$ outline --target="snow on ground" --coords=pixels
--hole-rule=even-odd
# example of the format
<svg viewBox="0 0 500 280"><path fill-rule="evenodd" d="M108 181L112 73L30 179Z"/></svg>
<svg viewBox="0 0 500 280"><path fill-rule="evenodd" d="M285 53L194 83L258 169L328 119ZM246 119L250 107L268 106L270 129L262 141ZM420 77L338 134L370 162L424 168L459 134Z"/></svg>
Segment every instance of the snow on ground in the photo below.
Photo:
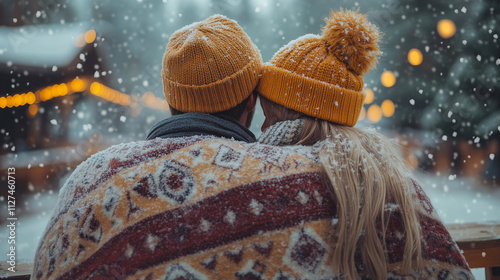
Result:
<svg viewBox="0 0 500 280"><path fill-rule="evenodd" d="M462 178L458 178L451 180L447 177L439 177L424 173L419 173L418 177L436 209L445 224L456 223L460 223L496 221L500 221L500 188L478 186L470 179ZM16 260L32 260L33 258L39 241L52 212L52 208L57 200L57 194L44 194L42 195L35 195L24 203L26 215L18 218L16 230ZM7 261L7 246L5 246L8 236L8 229L5 223L0 223L0 242L2 245L0 252L0 261ZM485 279L484 269L472 269L476 279Z"/></svg>
<svg viewBox="0 0 500 280"><path fill-rule="evenodd" d="M493 221L500 222L500 187L491 187L477 186L472 179L464 178L457 178L451 181L449 177L439 177L428 174L419 174L418 178L422 184L432 203L437 210L442 220L446 224L458 223L485 222L489 222ZM477 280L481 280L485 279L485 273L483 268L477 268L472 271Z"/></svg>
<svg viewBox="0 0 500 280"><path fill-rule="evenodd" d="M432 176L428 174L419 174L418 178L422 184L432 203L438 211L441 218L445 224L458 223L463 223L495 221L500 222L500 186L492 187L478 186L472 179L464 178L458 178L451 180L447 177L442 177Z"/></svg>

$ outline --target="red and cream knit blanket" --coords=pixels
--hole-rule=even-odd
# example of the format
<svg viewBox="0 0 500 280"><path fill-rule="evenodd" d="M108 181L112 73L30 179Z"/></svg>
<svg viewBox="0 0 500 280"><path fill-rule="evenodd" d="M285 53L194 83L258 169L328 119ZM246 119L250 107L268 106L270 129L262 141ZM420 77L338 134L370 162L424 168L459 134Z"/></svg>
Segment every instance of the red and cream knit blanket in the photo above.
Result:
<svg viewBox="0 0 500 280"><path fill-rule="evenodd" d="M311 154L295 148L275 147L254 143L250 144L210 137L191 137L137 142L114 146L93 156L77 167L61 190L58 203L37 250L33 279L336 279L336 274L328 263L333 246L329 240L335 211L334 201L323 185L320 171ZM436 214L429 200L421 188L415 183L414 197L419 209L426 271L415 271L411 276L398 275L398 263L403 260L404 234L398 208L394 206L386 236L390 279L418 278L455 279L469 279L473 278L463 256Z"/></svg>

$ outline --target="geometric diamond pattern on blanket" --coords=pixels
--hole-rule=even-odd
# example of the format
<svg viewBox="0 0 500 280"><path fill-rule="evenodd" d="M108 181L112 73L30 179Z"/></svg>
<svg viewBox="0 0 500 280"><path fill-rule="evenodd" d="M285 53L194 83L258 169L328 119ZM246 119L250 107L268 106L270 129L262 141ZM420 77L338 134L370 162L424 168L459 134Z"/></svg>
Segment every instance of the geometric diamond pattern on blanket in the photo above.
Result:
<svg viewBox="0 0 500 280"><path fill-rule="evenodd" d="M331 221L337 214L336 197L329 194L322 181L323 177L315 156L310 155L306 147L300 149L271 147L199 137L197 141L186 139L166 139L143 141L145 145L125 144L128 149L116 148L113 153L105 153L101 167L85 162L67 184L37 252L33 274L34 279L139 279L143 280L170 279L340 279L328 260L334 247L329 237L334 226ZM405 230L400 208L395 208L390 213L385 238L388 242L386 256L389 263L388 279L473 279L467 265L454 241L436 216L436 212L420 186L415 186L412 193L422 234L421 242L425 269L406 275L397 268L404 259Z"/></svg>
<svg viewBox="0 0 500 280"><path fill-rule="evenodd" d="M200 262L200 264L204 266L206 269L210 270L214 270L217 264L217 255L213 255L213 256Z"/></svg>
<svg viewBox="0 0 500 280"><path fill-rule="evenodd" d="M326 250L323 246L321 240L317 240L320 238L308 233L302 228L298 233L293 234L289 254L289 258L292 264L294 264L309 272L314 273L319 265L324 259L326 254Z"/></svg>
<svg viewBox="0 0 500 280"><path fill-rule="evenodd" d="M203 280L207 279L207 277L199 272L190 267L186 264L172 264L167 270L166 275L164 279L167 280Z"/></svg>
<svg viewBox="0 0 500 280"><path fill-rule="evenodd" d="M127 221L130 220L130 216L134 214L139 211L142 211L143 209L136 205L132 200L130 196L130 192L128 191L127 190L127 194L128 208Z"/></svg>
<svg viewBox="0 0 500 280"><path fill-rule="evenodd" d="M281 270L280 269L279 273L278 273L271 279L276 280L274 279L279 280L295 280L295 278L289 275Z"/></svg>
<svg viewBox="0 0 500 280"><path fill-rule="evenodd" d="M234 211L230 210L226 213L226 214L223 219L223 221L227 223L227 224L234 225L236 219L236 215Z"/></svg>
<svg viewBox="0 0 500 280"><path fill-rule="evenodd" d="M133 256L135 248L129 243L126 248L125 251L124 255L129 259Z"/></svg>
<svg viewBox="0 0 500 280"><path fill-rule="evenodd" d="M425 269L428 274L427 276L429 277L433 275L436 270L436 268L434 267L425 267Z"/></svg>
<svg viewBox="0 0 500 280"><path fill-rule="evenodd" d="M264 208L264 206L263 204L258 202L257 200L253 199L252 199L248 207L248 211L258 216Z"/></svg>
<svg viewBox="0 0 500 280"><path fill-rule="evenodd" d="M269 242L265 242L257 244L253 244L253 247L255 251L256 251L263 256L267 258L268 257L269 257L272 251L274 243L274 241L267 241Z"/></svg>
<svg viewBox="0 0 500 280"><path fill-rule="evenodd" d="M149 273L151 274L149 274L144 278L139 280L153 280L153 273Z"/></svg>
<svg viewBox="0 0 500 280"><path fill-rule="evenodd" d="M309 200L309 196L303 192L301 191L299 191L299 192L295 198L297 201L303 205L306 205Z"/></svg>
<svg viewBox="0 0 500 280"><path fill-rule="evenodd" d="M434 210L434 208L429 198L425 193L420 185L416 186L418 187L415 187L417 194L418 197L420 201L420 203L424 209L428 214L432 214Z"/></svg>
<svg viewBox="0 0 500 280"><path fill-rule="evenodd" d="M320 193L316 190L314 192L314 197L320 205L322 204L323 200L323 198Z"/></svg>
<svg viewBox="0 0 500 280"><path fill-rule="evenodd" d="M87 210L85 216L84 215L84 220L80 228L79 234L81 238L82 238L98 243L100 242L103 232L103 230L100 222L97 218L93 211L92 206L90 206Z"/></svg>
<svg viewBox="0 0 500 280"><path fill-rule="evenodd" d="M199 157L203 149L201 146L200 148L199 148L192 150L189 151L189 154L196 158L197 157Z"/></svg>
<svg viewBox="0 0 500 280"><path fill-rule="evenodd" d="M225 256L230 260L236 264L237 264L242 260L245 249L244 247L240 247L240 248L233 250L229 250L224 252L224 256Z"/></svg>
<svg viewBox="0 0 500 280"><path fill-rule="evenodd" d="M38 280L39 279L43 276L43 274L44 272L42 268L42 258L38 258L40 259L36 260L35 266L35 270L33 274L35 274Z"/></svg>
<svg viewBox="0 0 500 280"><path fill-rule="evenodd" d="M113 218L114 212L116 208L118 205L120 194L116 187L111 184L109 184L103 199L104 211L110 218Z"/></svg>
<svg viewBox="0 0 500 280"><path fill-rule="evenodd" d="M426 194L425 192L418 182L411 180L412 183L414 188L415 193L418 199L419 203L426 212L430 215L434 212L434 208L429 198Z"/></svg>
<svg viewBox="0 0 500 280"><path fill-rule="evenodd" d="M259 159L265 163L275 166L283 171L287 170L289 166L286 162L288 157L288 153L283 153L280 148L276 148L271 146L253 145L248 151L252 156Z"/></svg>
<svg viewBox="0 0 500 280"><path fill-rule="evenodd" d="M242 153L237 151L230 147L223 145L221 145L214 159L213 164L220 167L227 169L230 169L235 171L240 169L243 161L245 157Z"/></svg>
<svg viewBox="0 0 500 280"><path fill-rule="evenodd" d="M194 181L190 167L173 160L166 160L161 167L159 178L159 187L161 194L167 197L180 204L181 204L185 201L192 195L194 186Z"/></svg>
<svg viewBox="0 0 500 280"><path fill-rule="evenodd" d="M437 276L437 279L441 280L456 279L465 279L463 280L470 279L470 277L466 274L462 272L464 271L459 271L455 273L453 272L456 272L451 270L445 269L441 269L443 270L440 270Z"/></svg>
<svg viewBox="0 0 500 280"><path fill-rule="evenodd" d="M67 234L63 234L58 236L57 240L49 245L49 266L47 272L49 276L55 269L61 255L60 252L64 252L68 249L70 244L69 243L68 235Z"/></svg>
<svg viewBox="0 0 500 280"><path fill-rule="evenodd" d="M266 265L262 264L259 260L252 261L254 260L249 260L245 265L240 271L236 273L236 276L240 279L253 279L257 280L260 279L264 279L263 275L266 269Z"/></svg>
<svg viewBox="0 0 500 280"><path fill-rule="evenodd" d="M151 234L148 234L148 236L144 245L145 247L151 249L149 250L154 251L156 247L161 240L162 239L158 237Z"/></svg>
<svg viewBox="0 0 500 280"><path fill-rule="evenodd" d="M157 193L156 186L154 178L152 174L147 174L146 176L141 179L135 184L134 185L132 189L140 195L147 198L155 198L157 197Z"/></svg>
<svg viewBox="0 0 500 280"><path fill-rule="evenodd" d="M441 270L440 270L438 274L438 279L444 279L442 280L448 279L452 279L454 278L449 278L450 274L450 271L448 270L443 270L445 269Z"/></svg>

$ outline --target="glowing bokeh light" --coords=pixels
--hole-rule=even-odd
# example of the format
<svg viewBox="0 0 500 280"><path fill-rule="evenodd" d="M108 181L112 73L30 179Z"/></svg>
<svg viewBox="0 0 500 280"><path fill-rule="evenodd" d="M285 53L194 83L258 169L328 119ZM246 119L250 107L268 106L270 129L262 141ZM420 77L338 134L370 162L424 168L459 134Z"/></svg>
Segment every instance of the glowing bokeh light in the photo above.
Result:
<svg viewBox="0 0 500 280"><path fill-rule="evenodd" d="M29 115L31 116L35 116L38 111L38 106L35 104L31 104L28 108Z"/></svg>
<svg viewBox="0 0 500 280"><path fill-rule="evenodd" d="M363 107L362 107L358 120L359 121L363 120L364 118L365 120L366 114L366 109Z"/></svg>
<svg viewBox="0 0 500 280"><path fill-rule="evenodd" d="M382 110L380 106L373 104L368 108L367 115L368 120L372 123L376 123L380 121L382 117Z"/></svg>
<svg viewBox="0 0 500 280"><path fill-rule="evenodd" d="M393 72L389 71L386 71L382 73L381 78L381 82L383 86L388 87L393 87L396 82L396 77Z"/></svg>
<svg viewBox="0 0 500 280"><path fill-rule="evenodd" d="M374 100L375 98L374 93L371 89L367 88L365 89L366 97L364 103L365 104L371 104Z"/></svg>
<svg viewBox="0 0 500 280"><path fill-rule="evenodd" d="M417 49L413 48L408 53L408 60L410 64L416 66L421 64L423 60L423 56L421 51Z"/></svg>
<svg viewBox="0 0 500 280"><path fill-rule="evenodd" d="M395 111L395 107L394 103L390 100L384 100L381 105L382 112L384 117L389 117L393 116Z"/></svg>
<svg viewBox="0 0 500 280"><path fill-rule="evenodd" d="M95 30L89 30L85 33L84 38L86 43L90 43L94 42L94 41L96 38L96 34Z"/></svg>
<svg viewBox="0 0 500 280"><path fill-rule="evenodd" d="M453 21L452 21L448 19L443 19L438 22L437 27L438 34L443 38L446 39L452 37L456 32L456 27Z"/></svg>

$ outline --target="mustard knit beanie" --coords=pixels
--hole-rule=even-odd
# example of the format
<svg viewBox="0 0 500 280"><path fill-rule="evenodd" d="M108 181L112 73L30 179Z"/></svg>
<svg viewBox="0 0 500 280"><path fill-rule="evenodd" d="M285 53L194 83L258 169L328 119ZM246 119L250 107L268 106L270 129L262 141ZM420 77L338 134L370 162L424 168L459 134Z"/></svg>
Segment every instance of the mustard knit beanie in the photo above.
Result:
<svg viewBox="0 0 500 280"><path fill-rule="evenodd" d="M362 77L377 64L377 57L380 53L378 48L379 34L377 27L370 23L365 16L357 12L340 10L339 12L332 12L331 16L326 21L322 36L309 34L292 41L277 52L269 63L264 64L262 76L257 89L266 98L285 107L305 114L309 116L349 126L354 126L358 119L365 97L363 90L364 83Z"/></svg>
<svg viewBox="0 0 500 280"><path fill-rule="evenodd" d="M259 51L248 36L236 22L220 15L214 15L200 22L193 23L178 30L172 35L167 45L163 60L162 78L165 97L169 105L183 112L190 112L213 113L223 111L234 107L248 97L255 88L258 82L262 66L262 59Z"/></svg>

